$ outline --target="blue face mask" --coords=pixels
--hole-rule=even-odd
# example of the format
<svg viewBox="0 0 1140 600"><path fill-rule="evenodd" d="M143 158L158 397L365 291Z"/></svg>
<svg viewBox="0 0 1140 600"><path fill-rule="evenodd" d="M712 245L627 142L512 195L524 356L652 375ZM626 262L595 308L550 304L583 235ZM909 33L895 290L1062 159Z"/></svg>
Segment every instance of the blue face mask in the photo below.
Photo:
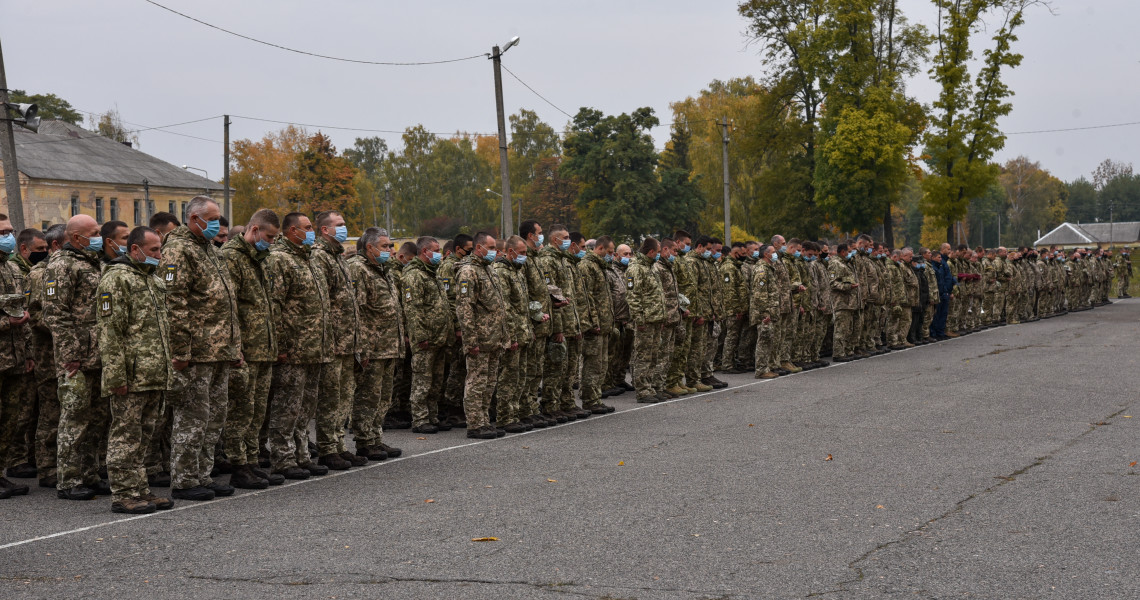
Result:
<svg viewBox="0 0 1140 600"><path fill-rule="evenodd" d="M101 251L103 247L103 238L99 236L89 237L89 242L85 249L89 251Z"/></svg>
<svg viewBox="0 0 1140 600"><path fill-rule="evenodd" d="M159 260L150 256L144 256L144 263L153 267L158 267L160 263Z"/></svg>
<svg viewBox="0 0 1140 600"><path fill-rule="evenodd" d="M854 258L856 254L856 250L852 250L847 254L847 258L849 259L853 259Z"/></svg>
<svg viewBox="0 0 1140 600"><path fill-rule="evenodd" d="M921 264L917 264L916 267L918 269L924 269L925 267L925 265L920 263Z"/></svg>
<svg viewBox="0 0 1140 600"><path fill-rule="evenodd" d="M702 252L702 257L707 259L711 257L712 256L712 252L708 250L706 250Z"/></svg>
<svg viewBox="0 0 1140 600"><path fill-rule="evenodd" d="M605 262L608 263L612 263L613 257L612 259L612 255L608 255L608 253L604 258Z"/></svg>
<svg viewBox="0 0 1140 600"><path fill-rule="evenodd" d="M779 249L779 253L782 254L786 254L787 250L787 246L783 246Z"/></svg>
<svg viewBox="0 0 1140 600"><path fill-rule="evenodd" d="M519 255L521 256L517 256L514 260L515 264L520 265L524 265L527 261L527 256L525 255Z"/></svg>
<svg viewBox="0 0 1140 600"><path fill-rule="evenodd" d="M586 250L580 250L576 255L575 254L576 258L581 259L585 258L586 254Z"/></svg>
<svg viewBox="0 0 1140 600"><path fill-rule="evenodd" d="M872 252L872 248L867 248L864 250L866 254L870 255Z"/></svg>
<svg viewBox="0 0 1140 600"><path fill-rule="evenodd" d="M220 231L220 220L211 220L207 221L199 217L198 218L206 223L206 227L201 232L203 237L207 240L212 240Z"/></svg>
<svg viewBox="0 0 1140 600"><path fill-rule="evenodd" d="M716 252L713 256L714 259L718 260L722 257L722 253L720 252Z"/></svg>
<svg viewBox="0 0 1140 600"><path fill-rule="evenodd" d="M560 245L561 250L566 251L568 250L572 242L568 239L570 238L566 238L564 239L563 239Z"/></svg>
<svg viewBox="0 0 1140 600"><path fill-rule="evenodd" d="M801 252L797 250L793 254L793 256L797 258L801 257Z"/></svg>
<svg viewBox="0 0 1140 600"><path fill-rule="evenodd" d="M656 254L653 260L656 262L660 260L660 254L657 255Z"/></svg>
<svg viewBox="0 0 1140 600"><path fill-rule="evenodd" d="M628 265L630 261L630 257L621 257L619 261L622 265Z"/></svg>
<svg viewBox="0 0 1140 600"><path fill-rule="evenodd" d="M304 239L302 243L306 246L312 246L315 242L315 231L306 231Z"/></svg>
<svg viewBox="0 0 1140 600"><path fill-rule="evenodd" d="M269 250L270 244L264 240L259 239L255 242L254 246L258 252L263 252Z"/></svg>
<svg viewBox="0 0 1140 600"><path fill-rule="evenodd" d="M676 257L674 254L667 258L668 262L672 263L675 261Z"/></svg>
<svg viewBox="0 0 1140 600"><path fill-rule="evenodd" d="M489 249L486 254L484 258L488 263L492 262L496 259L497 255L497 251L494 249Z"/></svg>
<svg viewBox="0 0 1140 600"><path fill-rule="evenodd" d="M541 246L545 243L544 242L545 239L543 234L539 234L536 246Z"/></svg>
<svg viewBox="0 0 1140 600"><path fill-rule="evenodd" d="M816 259L817 258L813 256L809 256L804 259L808 262L814 262Z"/></svg>
<svg viewBox="0 0 1140 600"><path fill-rule="evenodd" d="M348 238L348 230L346 226L336 226L335 229L334 239L339 243L344 243Z"/></svg>
<svg viewBox="0 0 1140 600"><path fill-rule="evenodd" d="M691 248L690 245L686 244L681 250L682 253L687 253L689 252Z"/></svg>
<svg viewBox="0 0 1140 600"><path fill-rule="evenodd" d="M433 252L430 261L431 264L436 265L440 263L442 259L441 253L437 252Z"/></svg>
<svg viewBox="0 0 1140 600"><path fill-rule="evenodd" d="M829 262L830 258L829 256L824 256L823 259L824 262Z"/></svg>
<svg viewBox="0 0 1140 600"><path fill-rule="evenodd" d="M13 233L9 233L3 236L0 236L0 251L7 253L12 253L16 248L16 239Z"/></svg>
<svg viewBox="0 0 1140 600"><path fill-rule="evenodd" d="M376 256L376 261L381 264L385 263L389 261L391 256L389 251L381 251L377 257Z"/></svg>
<svg viewBox="0 0 1140 600"><path fill-rule="evenodd" d="M124 246L118 246L118 256L122 256L127 254L128 249Z"/></svg>

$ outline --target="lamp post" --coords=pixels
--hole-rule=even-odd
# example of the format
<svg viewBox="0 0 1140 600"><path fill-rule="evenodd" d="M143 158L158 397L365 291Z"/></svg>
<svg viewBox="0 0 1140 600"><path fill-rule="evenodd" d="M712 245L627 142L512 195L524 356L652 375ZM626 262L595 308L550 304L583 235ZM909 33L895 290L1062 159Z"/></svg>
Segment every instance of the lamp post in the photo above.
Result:
<svg viewBox="0 0 1140 600"><path fill-rule="evenodd" d="M522 219L522 208L521 197L518 202L518 221L521 225ZM485 188L486 192L494 194L501 197L502 199L502 195L489 188ZM509 237L512 233L509 231L504 231L500 234L505 237ZM504 204L503 209L509 209L509 207Z"/></svg>
<svg viewBox="0 0 1140 600"><path fill-rule="evenodd" d="M10 104L2 51L0 49L0 121L3 138L0 142L0 157L5 175L5 182L9 217L16 232L22 231L25 227L24 212L19 182L13 122L21 122L30 130L37 131L41 120L37 115L38 107L34 104ZM20 113L22 119L13 119L8 116L8 108Z"/></svg>
<svg viewBox="0 0 1140 600"><path fill-rule="evenodd" d="M519 43L519 37L515 36L501 48L497 45L493 46L490 58L493 62L499 145L502 195L501 228L501 236L514 229L511 222L511 199L509 183L509 171L507 157L507 144L501 72L501 55Z"/></svg>
<svg viewBox="0 0 1140 600"><path fill-rule="evenodd" d="M186 165L182 165L183 170L193 170L202 172L206 179L209 179L208 172L204 169L199 168ZM209 195L209 190L204 188L204 195Z"/></svg>

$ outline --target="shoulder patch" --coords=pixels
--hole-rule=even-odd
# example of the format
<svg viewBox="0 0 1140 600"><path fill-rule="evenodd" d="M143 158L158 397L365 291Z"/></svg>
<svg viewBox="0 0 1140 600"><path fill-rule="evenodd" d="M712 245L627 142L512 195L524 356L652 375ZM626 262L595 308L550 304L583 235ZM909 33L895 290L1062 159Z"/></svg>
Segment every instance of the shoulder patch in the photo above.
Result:
<svg viewBox="0 0 1140 600"><path fill-rule="evenodd" d="M726 274L724 277L724 281L725 283L729 283L730 281L730 276Z"/></svg>
<svg viewBox="0 0 1140 600"><path fill-rule="evenodd" d="M50 299L56 297L56 287L57 283L56 280L50 280L45 283L45 296Z"/></svg>
<svg viewBox="0 0 1140 600"><path fill-rule="evenodd" d="M110 293L101 293L99 302L100 316L110 316L112 313L112 302Z"/></svg>
<svg viewBox="0 0 1140 600"><path fill-rule="evenodd" d="M627 288L631 289L634 287L634 283L633 278L631 274L627 274L626 276Z"/></svg>
<svg viewBox="0 0 1140 600"><path fill-rule="evenodd" d="M469 293L470 289L470 282L467 280L461 280L459 283L459 292L461 295L465 295Z"/></svg>
<svg viewBox="0 0 1140 600"><path fill-rule="evenodd" d="M175 278L175 274L177 269L176 265L168 264L166 267L165 274L163 278L165 282L170 283L174 282Z"/></svg>

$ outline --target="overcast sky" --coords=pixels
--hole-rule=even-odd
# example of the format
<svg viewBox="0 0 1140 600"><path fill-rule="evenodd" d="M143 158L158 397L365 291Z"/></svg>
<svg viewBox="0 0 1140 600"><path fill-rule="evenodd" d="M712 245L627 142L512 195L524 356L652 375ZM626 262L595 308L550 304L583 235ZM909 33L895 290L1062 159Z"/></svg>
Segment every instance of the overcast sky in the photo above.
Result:
<svg viewBox="0 0 1140 600"><path fill-rule="evenodd" d="M231 113L231 138L258 138L282 125L248 120L237 116L335 126L399 131L419 123L436 132L495 132L496 124L491 62L483 58L443 65L402 67L349 64L294 54L234 37L170 13L141 0L4 2L0 29L10 88L59 94L81 110L99 112L115 106L129 123L154 127ZM710 0L444 1L344 0L159 0L162 4L215 25L278 44L321 54L373 61L433 61L480 54L518 34L522 43L505 55L504 64L538 92L571 115L584 105L615 114L651 105L664 123L670 121L669 103L699 93L711 80L764 74L755 46L748 46L736 1ZM1138 0L1055 0L1053 16L1041 8L1031 11L1015 48L1026 56L1023 65L1005 77L1015 92L1013 113L1000 123L1007 133L1139 122L1140 54L1135 28L1140 19ZM1011 135L999 160L1024 154L1066 181L1089 173L1105 158L1137 163L1139 125L1071 132ZM171 130L212 140L206 141L151 130L140 133L142 150L175 164L196 166L220 180L222 166L221 117ZM507 114L527 107L560 130L569 119L504 73L504 91ZM398 147L399 134L325 130L339 149L351 146L354 138L378 134ZM901 0L900 7L914 20L935 25L929 0ZM925 103L933 100L938 88L923 75L910 83L910 91ZM654 132L660 148L669 132L662 127Z"/></svg>

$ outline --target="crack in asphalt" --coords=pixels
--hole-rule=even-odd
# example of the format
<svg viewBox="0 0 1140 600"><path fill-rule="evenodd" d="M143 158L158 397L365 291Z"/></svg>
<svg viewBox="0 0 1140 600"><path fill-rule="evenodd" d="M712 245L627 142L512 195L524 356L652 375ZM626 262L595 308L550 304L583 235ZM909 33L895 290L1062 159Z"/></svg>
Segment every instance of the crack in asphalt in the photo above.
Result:
<svg viewBox="0 0 1140 600"><path fill-rule="evenodd" d="M882 550L921 538L920 534L924 532L933 525L961 513L969 503L997 491L1006 485L1015 481L1017 477L1037 468L1056 455L1071 448L1096 430L1111 424L1110 420L1128 411L1133 404L1130 403L1119 410L1093 423L1085 430L1064 443L1009 474L995 477L1000 482L973 493L958 501L948 511L928 520L919 527L906 531L900 537L876 545L849 563L846 567L854 572L854 577L835 583L833 589L806 594L805 598L817 598L832 594L848 592L847 586L864 581L864 569L859 565Z"/></svg>

